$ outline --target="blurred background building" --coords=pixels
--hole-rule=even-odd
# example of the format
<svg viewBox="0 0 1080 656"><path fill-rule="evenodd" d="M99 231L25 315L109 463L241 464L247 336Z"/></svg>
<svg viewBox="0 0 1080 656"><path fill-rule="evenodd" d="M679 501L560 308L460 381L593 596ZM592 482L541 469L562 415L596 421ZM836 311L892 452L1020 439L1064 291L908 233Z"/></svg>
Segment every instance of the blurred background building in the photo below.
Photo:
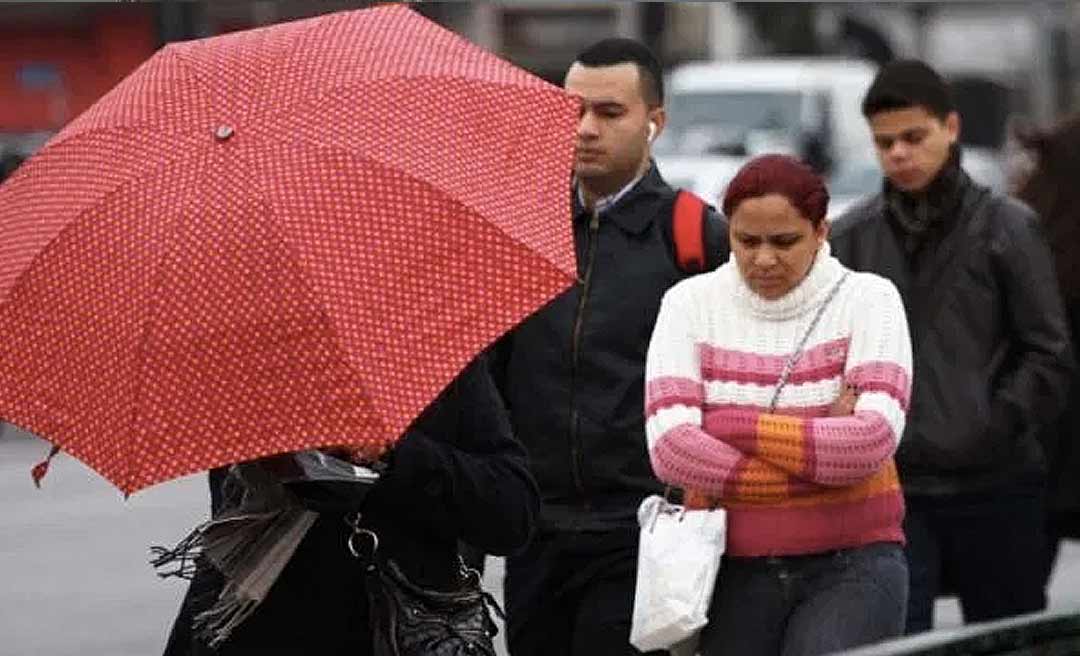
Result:
<svg viewBox="0 0 1080 656"><path fill-rule="evenodd" d="M725 82L725 99L767 107L798 91L801 104L782 127L784 111L760 111L774 118L768 128L740 125L742 143L732 143L730 120L709 128L709 115L698 116L679 142L674 134L659 147L676 181L712 197L730 167L754 151L750 141L818 158L819 168L857 189L859 180L873 180L864 162L834 144L846 141L837 131L863 129L851 115L851 94L836 95L815 81L816 61L849 61L853 70L900 57L922 57L954 81L963 120L964 144L977 150L971 160L986 182L999 185L1010 121L1023 119L1046 124L1080 103L1080 2L919 2L915 3L693 2L612 2L553 0L520 0L509 2L412 2L413 7L451 29L556 83L574 55L586 44L608 35L640 38L655 49L675 75L688 62L736 63L752 60L798 57L804 64L800 71L760 69L747 85L777 76L777 86L768 95L760 88L738 90ZM0 159L0 176L103 94L162 44L376 3L334 0L234 0L190 1L165 0L157 3L0 3ZM689 93L703 93L710 75L731 75L729 68L698 69ZM692 139L700 128L727 135L716 144ZM694 144L697 152L680 152L679 143ZM719 99L715 88L697 104ZM734 105L714 102L718 112ZM785 147L778 126L787 130Z"/></svg>

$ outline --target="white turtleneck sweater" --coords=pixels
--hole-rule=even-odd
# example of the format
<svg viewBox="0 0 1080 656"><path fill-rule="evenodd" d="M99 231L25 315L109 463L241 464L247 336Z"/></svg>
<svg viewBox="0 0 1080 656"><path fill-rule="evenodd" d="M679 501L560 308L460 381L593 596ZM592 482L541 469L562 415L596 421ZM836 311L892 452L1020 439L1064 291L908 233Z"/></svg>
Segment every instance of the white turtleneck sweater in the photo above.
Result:
<svg viewBox="0 0 1080 656"><path fill-rule="evenodd" d="M830 254L827 243L819 252L806 278L788 294L776 300L763 299L747 286L733 260L717 270L680 282L665 295L650 345L646 368L646 427L652 464L660 480L687 489L691 499L713 499L729 509L728 554L748 556L810 553L883 541L902 542L903 503L892 457L904 426L911 385L911 345L902 301L892 283L874 274L849 272ZM812 331L772 414L767 409L783 368L832 289L845 273L849 273ZM853 416L827 417L844 384L854 385L859 395Z"/></svg>

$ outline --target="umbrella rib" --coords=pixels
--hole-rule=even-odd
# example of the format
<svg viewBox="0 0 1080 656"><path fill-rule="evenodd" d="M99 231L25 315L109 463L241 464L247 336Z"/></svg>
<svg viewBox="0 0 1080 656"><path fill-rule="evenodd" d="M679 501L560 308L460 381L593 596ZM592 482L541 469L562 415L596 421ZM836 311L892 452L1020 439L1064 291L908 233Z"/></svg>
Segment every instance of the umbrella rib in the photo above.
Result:
<svg viewBox="0 0 1080 656"><path fill-rule="evenodd" d="M130 430L134 434L137 430L141 414L143 391L145 387L143 382L147 375L146 356L153 326L157 325L158 313L160 309L160 293L165 283L164 262L170 251L166 246L161 252L155 271L156 280L152 283L152 290L149 296L151 304L147 311L145 321L141 329L135 356L139 369L139 375L135 377L135 388L133 392ZM169 229L169 235L175 235L180 231L185 219L193 209L197 195L191 192L199 186L198 182L210 175L210 166L201 166L196 169L199 173L190 177L188 187L183 190L184 205ZM121 487L126 494L133 490L135 483L134 455L129 451L123 451L119 458L124 464L126 479ZM207 148L196 150L196 156L190 159L206 158ZM172 243L172 240L165 239L166 243Z"/></svg>
<svg viewBox="0 0 1080 656"><path fill-rule="evenodd" d="M146 354L152 329L157 319L155 313L160 307L159 292L164 285L165 278L163 263L169 252L168 248L163 248L158 264L155 270L157 278L153 284L153 291L150 296L152 306L147 310L146 320L142 328L136 353L136 361L140 369L140 374L136 378L136 384L132 401L132 414L130 430L134 433L137 429L141 414L144 385L143 381L146 376ZM171 56L188 71L195 84L202 89L208 105L212 100L212 92L210 84L205 80L195 62L185 57L181 51L181 44L167 44L165 53ZM170 234L177 234L185 218L193 208L196 195L190 192L199 187L197 183L209 175L209 166L198 167L198 174L190 178L189 186L183 195L185 200L183 208L171 227ZM135 475L134 456L131 452L120 453L127 479L122 487L127 494L135 485ZM196 155L190 159L206 157L208 148L204 147L195 151Z"/></svg>
<svg viewBox="0 0 1080 656"><path fill-rule="evenodd" d="M322 148L341 153L351 158L374 163L400 173L404 177L414 180L433 189L439 189L438 185L433 181L419 177L404 169L396 163L360 153L352 149L330 143L319 141L300 135L294 137L294 143L299 142L303 144L317 148ZM531 245L500 227L499 231L515 244L529 250L533 250ZM479 216L485 215L479 208L455 196L454 201L467 211ZM567 215L569 221L569 193L567 199Z"/></svg>
<svg viewBox="0 0 1080 656"><path fill-rule="evenodd" d="M116 124L82 129L75 131L62 130L39 149L35 156L49 151L74 139L88 135L93 135L111 130L127 132L144 127L143 123ZM170 57L185 67L190 73L194 81L202 88L208 101L211 97L209 85L200 74L197 66L182 56L177 47L179 44L172 43L164 46L159 57ZM93 106L71 121L71 125L75 125L94 108ZM197 133L199 129L176 129L173 134ZM112 88L114 89L131 79L129 76Z"/></svg>
<svg viewBox="0 0 1080 656"><path fill-rule="evenodd" d="M24 267L22 271L16 276L9 287L8 299L10 299L14 291L19 285L21 280L34 265L39 260L57 243L65 237L83 218L87 214L100 205L105 203L127 189L129 185L138 183L142 177L123 180L112 189L103 195L99 201L93 205L80 209L56 234L40 247L38 251ZM155 173L177 161L182 156L178 155L165 158L150 170Z"/></svg>
<svg viewBox="0 0 1080 656"><path fill-rule="evenodd" d="M108 203L111 199L123 193L133 185L140 184L147 175L143 175L122 181L109 191L94 205L80 209L49 241L42 245L11 283L8 298L10 299L22 282L27 273L59 243L67 237L81 222L86 215L100 205ZM183 157L179 154L166 157L148 170L150 175L163 173L166 169ZM126 492L130 491L125 486L129 481L113 481ZM73 455L77 455L81 450L77 448L71 451ZM125 460L121 452L117 461ZM72 138L80 138L86 133L82 133ZM125 470L130 470L130 466L125 462ZM185 198L189 198L192 194L185 194ZM144 337L140 342L146 342ZM63 448L68 451L66 444Z"/></svg>
<svg viewBox="0 0 1080 656"><path fill-rule="evenodd" d="M396 74L383 77L357 80L326 88L317 98L303 105L275 106L273 110L261 116L259 124L273 124L273 120L280 116L290 115L311 116L322 116L318 111L326 104L341 99L343 94L356 91L361 87L369 85L400 81L418 81L425 80L436 82L451 79L485 88L498 89L502 88L520 90L534 91L540 94L547 94L561 97L567 95L560 88L549 84L528 89L513 81L454 78L448 75L417 75ZM431 88L437 88L437 84L431 84Z"/></svg>
<svg viewBox="0 0 1080 656"><path fill-rule="evenodd" d="M250 190L258 189L258 195L252 198L261 205L272 218L276 236L287 250L300 273L300 282L312 303L318 310L320 318L324 323L337 353L346 353L339 330L320 298L311 273L306 267L298 249L289 237L277 218L278 214L272 204L265 200L272 197L265 185L262 176L247 175L247 183L244 188ZM250 171L257 170L242 151L237 151L235 158L244 160L244 165L236 167L236 171ZM343 356L341 359L351 375L357 380L363 379L349 358ZM373 399L365 392L366 399L373 409L377 409ZM384 433L387 428L380 413L379 420Z"/></svg>
<svg viewBox="0 0 1080 656"><path fill-rule="evenodd" d="M297 248L290 238L287 230L280 229L277 234L291 254L300 271L304 287L319 309L320 315L327 326L338 352L345 352L340 335L340 331L327 312L313 283L313 276L305 266ZM370 157L350 149L306 139L297 139L289 145L298 145L300 149L312 148L341 153L350 159L374 163L391 169L425 186L434 189L438 188L432 182L417 177L405 171L399 166ZM271 197L268 191L262 187L263 180L257 176L249 176L244 188L250 190L258 189L259 195L256 199L273 215L277 216L273 207L264 200ZM529 245L506 231L500 229L501 233L511 242L526 251L535 252ZM465 211L481 217L482 212L454 197L452 201ZM535 253L537 260L558 271L562 271L539 253ZM235 167L237 171L253 171L250 160L245 158L244 165ZM348 358L344 358L345 364L354 375L358 375L355 367ZM572 281L572 277L566 276L567 284ZM552 294L552 298L562 291ZM384 423L384 431L389 429ZM374 404L373 399L367 399ZM422 407L417 413L422 412ZM237 157L241 157L238 151Z"/></svg>

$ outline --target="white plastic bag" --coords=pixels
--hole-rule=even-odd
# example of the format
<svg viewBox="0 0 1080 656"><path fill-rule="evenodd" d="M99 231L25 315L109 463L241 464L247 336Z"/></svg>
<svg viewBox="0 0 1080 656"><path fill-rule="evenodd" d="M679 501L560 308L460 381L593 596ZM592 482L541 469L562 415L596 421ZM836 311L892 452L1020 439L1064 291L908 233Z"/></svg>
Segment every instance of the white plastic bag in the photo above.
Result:
<svg viewBox="0 0 1080 656"><path fill-rule="evenodd" d="M630 641L633 646L642 651L667 649L696 635L707 623L707 615L725 545L726 529L726 513L723 509L705 510L686 510L683 506L670 503L661 496L654 495L645 499L639 508L640 546Z"/></svg>

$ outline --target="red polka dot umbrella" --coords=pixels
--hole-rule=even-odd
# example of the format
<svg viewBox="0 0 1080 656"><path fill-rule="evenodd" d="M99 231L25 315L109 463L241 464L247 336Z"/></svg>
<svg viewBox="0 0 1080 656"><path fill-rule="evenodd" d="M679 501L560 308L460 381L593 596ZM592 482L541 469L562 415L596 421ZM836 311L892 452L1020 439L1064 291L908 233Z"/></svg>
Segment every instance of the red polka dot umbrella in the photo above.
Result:
<svg viewBox="0 0 1080 656"><path fill-rule="evenodd" d="M400 5L337 14L167 46L56 136L0 189L0 417L32 431L91 466L127 493L181 475L274 453L339 444L390 444L477 352L571 284L575 272L568 191L578 104L561 90L484 51Z"/></svg>

